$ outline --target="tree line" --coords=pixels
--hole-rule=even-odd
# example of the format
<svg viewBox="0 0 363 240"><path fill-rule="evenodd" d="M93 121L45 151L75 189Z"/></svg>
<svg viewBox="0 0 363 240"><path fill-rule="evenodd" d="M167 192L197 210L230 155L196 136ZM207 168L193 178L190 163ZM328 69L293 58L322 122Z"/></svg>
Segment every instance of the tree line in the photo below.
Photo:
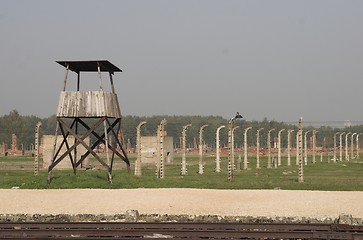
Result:
<svg viewBox="0 0 363 240"><path fill-rule="evenodd" d="M209 126L204 129L203 136L205 143L209 146L214 147L216 138L216 129L224 124L226 127L220 130L220 142L221 146L227 145L227 137L228 119L218 116L150 116L146 117L134 116L123 116L122 121L122 129L125 142L130 141L132 147L135 147L136 141L136 127L142 120L147 122L141 129L141 135L156 135L157 127L160 123L162 119L166 119L167 123L166 127L167 135L173 137L175 146L179 147L183 126L189 124L193 125L187 129L187 147L193 147L195 141L199 144L199 131L201 126L206 124ZM41 118L34 116L21 116L17 110L13 110L8 114L0 117L0 141L11 147L12 134L16 134L19 145L29 146L34 143L35 133L35 127L38 122L42 123L40 130L40 136L45 135L54 135L56 126L56 116L53 115L47 118ZM262 121L249 121L244 119L234 121L234 126L240 127L235 130L235 143L237 147L243 145L244 128L253 127L248 132L248 146L256 146L256 131L260 128L265 128L260 133L261 147L267 147L267 131L270 129L275 129L271 134L271 140L275 139L279 130L286 129L282 134L282 146L287 147L287 129L295 130L292 134L292 145L295 146L296 142L297 124L291 124L270 120L266 118ZM363 133L363 125L341 128L333 128L328 126L324 126L317 128L317 146L330 148L334 146L333 139L334 133L339 132L350 132ZM305 126L303 131L312 130L313 126ZM310 137L312 133L307 134Z"/></svg>

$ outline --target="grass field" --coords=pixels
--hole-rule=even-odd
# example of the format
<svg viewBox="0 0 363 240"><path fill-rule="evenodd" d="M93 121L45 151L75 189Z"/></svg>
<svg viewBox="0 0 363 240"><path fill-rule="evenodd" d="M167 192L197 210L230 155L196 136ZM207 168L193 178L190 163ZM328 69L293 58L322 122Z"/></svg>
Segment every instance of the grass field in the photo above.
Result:
<svg viewBox="0 0 363 240"><path fill-rule="evenodd" d="M133 163L129 175L126 170L113 170L113 183L111 186L107 180L107 173L105 169L79 170L76 175L70 170L60 170L54 169L52 176L52 181L50 185L47 184L47 174L46 170L41 170L39 176L34 176L32 168L33 158L29 157L0 157L0 188L7 189L14 187L18 187L24 189L40 189L95 188L108 188L112 189L129 188L197 188L220 189L264 189L309 190L346 191L363 191L363 159L333 163L333 162L328 163L326 156L324 162L320 162L320 157L317 158L317 164L312 164L310 158L308 165L304 166L304 183L298 183L297 167L294 158L292 158L292 166L286 166L286 157L283 158L283 165L277 168L267 169L267 157L260 158L261 162L261 169L256 169L255 158L249 157L249 170L234 171L234 176L232 181L227 181L227 160L222 158L221 168L223 172L219 173L214 172L215 164L214 157L205 158L205 166L203 175L198 175L198 161L196 156L187 158L188 166L188 175L184 176L180 176L180 167L181 157L176 157L173 164L165 165L165 179L157 179L155 175L155 167L151 166L142 168L142 176L138 177L133 174ZM19 166L19 170L10 170L2 169L1 167L4 163ZM132 164L135 159L131 158Z"/></svg>

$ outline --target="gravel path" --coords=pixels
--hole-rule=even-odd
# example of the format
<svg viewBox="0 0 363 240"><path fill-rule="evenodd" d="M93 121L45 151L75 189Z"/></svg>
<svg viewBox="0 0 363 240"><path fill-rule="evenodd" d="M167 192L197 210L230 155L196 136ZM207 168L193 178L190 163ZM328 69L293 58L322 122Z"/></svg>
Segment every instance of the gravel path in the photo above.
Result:
<svg viewBox="0 0 363 240"><path fill-rule="evenodd" d="M315 218L336 217L341 214L350 214L356 218L363 218L363 192L342 192L308 191L268 190L220 190L198 189L123 189L117 190L95 189L40 190L1 189L0 194L0 214L104 214L108 215L124 213L131 208L137 210L142 214L170 214L239 216L288 217L308 217Z"/></svg>

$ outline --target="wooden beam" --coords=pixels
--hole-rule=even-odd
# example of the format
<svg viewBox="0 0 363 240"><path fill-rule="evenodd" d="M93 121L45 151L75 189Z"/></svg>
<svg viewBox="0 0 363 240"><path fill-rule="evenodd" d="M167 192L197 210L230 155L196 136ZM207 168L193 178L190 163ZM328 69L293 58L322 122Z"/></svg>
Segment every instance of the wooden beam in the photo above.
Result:
<svg viewBox="0 0 363 240"><path fill-rule="evenodd" d="M121 142L119 140L117 136L118 131L121 129L121 119L116 119L114 123L113 124L113 125L118 123L119 125L119 129L116 134L113 130L113 128L111 129L115 137L117 143L120 147L121 150L124 155L124 157L120 157L129 165L130 165L129 160L128 160L126 152L125 152ZM116 152L118 152L117 150ZM108 119L107 120L108 122Z"/></svg>
<svg viewBox="0 0 363 240"><path fill-rule="evenodd" d="M63 127L61 123L60 125L60 129L64 140L63 140L66 146L67 150L72 166L74 172L75 174L76 169L75 171L75 167L73 159L71 152L70 150L69 152L69 146L67 138L69 134L69 132L65 133Z"/></svg>
<svg viewBox="0 0 363 240"><path fill-rule="evenodd" d="M103 86L101 76L100 64L101 63L97 62L98 73L99 85L101 91L103 91Z"/></svg>
<svg viewBox="0 0 363 240"><path fill-rule="evenodd" d="M66 89L67 82L69 69L69 64L67 64L66 67L66 71L65 75L64 84L63 91L67 90Z"/></svg>
<svg viewBox="0 0 363 240"><path fill-rule="evenodd" d="M114 85L112 74L110 71L109 74L110 80L112 92L115 94L115 90Z"/></svg>
<svg viewBox="0 0 363 240"><path fill-rule="evenodd" d="M124 150L117 138L117 135L114 134L115 138L117 139L117 143L118 143L123 154L125 154L124 156L117 151L117 149L110 145L107 146L112 150L112 152L115 154L123 160L127 165L128 172L130 168L130 163ZM91 147L91 149L93 149L100 143L104 143L105 145L104 137L105 139L105 134L99 135L95 132L93 130L92 134L97 138L97 140ZM120 119L116 119L114 123L113 122L107 130L107 132L113 131L111 132L115 133L113 130L117 123L119 123L119 129L121 125L120 122L121 122ZM91 153L87 152L86 153L82 155L81 159L76 163L76 167ZM89 126L80 119L79 118L79 122L87 129L90 129Z"/></svg>
<svg viewBox="0 0 363 240"><path fill-rule="evenodd" d="M80 72L78 72L77 75L77 91L81 90L80 89Z"/></svg>
<svg viewBox="0 0 363 240"><path fill-rule="evenodd" d="M68 155L67 151L61 155L57 160L54 159L52 164L49 166L48 171L49 172L61 161ZM102 118L93 125L92 128L87 131L82 137L82 141L91 134L94 129L98 127L103 121L103 118ZM74 145L69 148L69 151L71 151L81 143L77 142ZM61 124L62 124L68 128L69 128L66 124L62 119L58 119L58 123ZM69 130L69 133L73 134L73 130L71 133ZM76 139L78 140L77 137ZM77 165L76 166L77 168Z"/></svg>
<svg viewBox="0 0 363 240"><path fill-rule="evenodd" d="M67 133L66 138L63 138L63 140L59 147L58 148L57 152L54 152L53 153L52 159L52 163L54 162L62 148L67 138L69 133ZM55 137L54 148L56 147L57 135L57 134L59 127L60 124L57 118L57 128ZM72 128L74 124L74 120L71 125L71 129ZM55 149L53 150L55 151Z"/></svg>
<svg viewBox="0 0 363 240"><path fill-rule="evenodd" d="M87 135L83 135L82 137L77 136L73 130L66 125L64 125L64 126L69 133L74 136L77 140L76 144L71 147L73 147L77 145L82 144L87 150L89 152L104 166L109 170L109 166L101 160L99 156L84 142L84 139L94 131L94 129L89 133ZM104 119L103 117L102 119ZM73 150L72 148L71 150Z"/></svg>

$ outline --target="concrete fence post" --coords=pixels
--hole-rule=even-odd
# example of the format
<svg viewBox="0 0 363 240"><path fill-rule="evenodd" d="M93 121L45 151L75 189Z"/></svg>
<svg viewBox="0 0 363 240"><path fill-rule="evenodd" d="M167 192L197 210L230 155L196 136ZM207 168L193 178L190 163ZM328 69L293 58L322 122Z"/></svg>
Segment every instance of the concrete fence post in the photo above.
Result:
<svg viewBox="0 0 363 240"><path fill-rule="evenodd" d="M248 169L248 151L247 138L247 134L248 130L249 130L253 127L249 127L245 129L244 132L244 168L242 169L246 169L244 170Z"/></svg>
<svg viewBox="0 0 363 240"><path fill-rule="evenodd" d="M259 157L260 153L260 135L259 133L265 128L261 128L257 130L256 137L256 168L259 169L260 167L260 161Z"/></svg>
<svg viewBox="0 0 363 240"><path fill-rule="evenodd" d="M349 143L348 138L351 133L352 132L348 132L345 137L345 160L347 161L351 160L349 158L348 147L349 149Z"/></svg>
<svg viewBox="0 0 363 240"><path fill-rule="evenodd" d="M311 131L309 130L305 132L304 139L304 147L305 151L304 158L304 164L307 165L308 153L307 155L308 150L307 145L307 134Z"/></svg>
<svg viewBox="0 0 363 240"><path fill-rule="evenodd" d="M342 154L343 148L342 136L346 133L345 132L341 132L343 133L340 133L340 159L338 160L343 161L343 154L342 156L343 152Z"/></svg>
<svg viewBox="0 0 363 240"><path fill-rule="evenodd" d="M205 173L204 172L203 159L203 132L204 128L208 126L209 125L204 125L200 127L199 138L199 169L198 173L201 174Z"/></svg>
<svg viewBox="0 0 363 240"><path fill-rule="evenodd" d="M312 161L314 165L316 162L316 133L319 132L315 129L313 129L312 144L313 145L312 148L313 148L312 151L313 149L312 156L313 154L312 158L313 157Z"/></svg>
<svg viewBox="0 0 363 240"><path fill-rule="evenodd" d="M303 184L304 180L303 164L302 157L302 123L302 116L299 120L298 125L298 138L297 147L299 155L299 159L298 174L298 182Z"/></svg>
<svg viewBox="0 0 363 240"><path fill-rule="evenodd" d="M225 125L221 125L223 126L218 127L216 131L216 168L215 170L218 174L221 171L220 166L220 161L221 163L220 156L220 130L223 128L225 128Z"/></svg>
<svg viewBox="0 0 363 240"><path fill-rule="evenodd" d="M186 132L187 128L191 126L191 124L186 124L188 125L183 126L182 133L182 162L181 175L187 175L186 158Z"/></svg>
<svg viewBox="0 0 363 240"><path fill-rule="evenodd" d="M357 133L356 140L356 158L359 159L359 136L363 133L359 133L358 135Z"/></svg>
<svg viewBox="0 0 363 240"><path fill-rule="evenodd" d="M299 131L297 131L296 136L296 166L300 165L299 164L299 153L298 148L299 134L300 134Z"/></svg>
<svg viewBox="0 0 363 240"><path fill-rule="evenodd" d="M337 160L337 135L341 133L340 132L336 132L334 135L334 140L333 138L334 142L334 154L333 161L336 162Z"/></svg>
<svg viewBox="0 0 363 240"><path fill-rule="evenodd" d="M39 133L41 125L41 122L38 122L35 128L35 137L34 154L34 174L36 177L39 173Z"/></svg>
<svg viewBox="0 0 363 240"><path fill-rule="evenodd" d="M157 164L157 170L156 172L157 178L164 178L165 174L164 170L165 153L164 142L164 137L165 127L166 123L167 123L165 119L163 119L158 127L158 149L159 154Z"/></svg>
<svg viewBox="0 0 363 240"><path fill-rule="evenodd" d="M354 136L358 134L357 133L353 133L351 136L351 159L355 159L354 152Z"/></svg>
<svg viewBox="0 0 363 240"><path fill-rule="evenodd" d="M288 129L287 142L288 146L287 147L287 166L291 166L291 133L295 130L290 129L289 131Z"/></svg>
<svg viewBox="0 0 363 240"><path fill-rule="evenodd" d="M278 166L281 166L281 134L284 130L285 132L285 129L281 129L280 131L279 129L278 136Z"/></svg>
<svg viewBox="0 0 363 240"><path fill-rule="evenodd" d="M137 131L136 143L137 151L137 158L135 162L135 174L136 176L140 176L142 175L141 164L141 127L146 124L146 121L142 121L144 122L140 122L136 129Z"/></svg>
<svg viewBox="0 0 363 240"><path fill-rule="evenodd" d="M276 129L272 129L268 130L267 140L268 150L268 164L267 168L271 168L272 167L271 156L271 132L275 130Z"/></svg>
<svg viewBox="0 0 363 240"><path fill-rule="evenodd" d="M231 154L232 162L232 166L234 170L236 169L235 162L235 155L234 152L235 154L234 150L235 148L234 143L235 145L234 140L234 131L240 127L238 126L232 128L231 143Z"/></svg>

